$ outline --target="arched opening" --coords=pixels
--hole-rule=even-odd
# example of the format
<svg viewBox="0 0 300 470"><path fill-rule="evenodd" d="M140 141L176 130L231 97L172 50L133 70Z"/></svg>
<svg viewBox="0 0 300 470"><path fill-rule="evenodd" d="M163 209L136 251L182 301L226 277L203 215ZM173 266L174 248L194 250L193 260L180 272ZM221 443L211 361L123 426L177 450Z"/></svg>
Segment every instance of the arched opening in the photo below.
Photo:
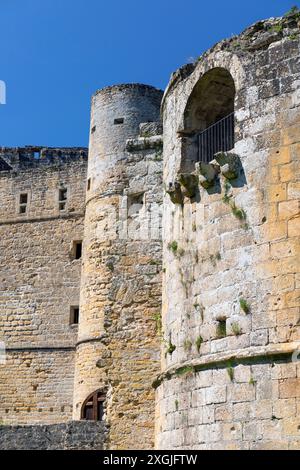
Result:
<svg viewBox="0 0 300 470"><path fill-rule="evenodd" d="M193 171L195 163L198 161L208 163L214 158L214 154L218 152L231 150L234 146L234 111L235 89L234 81L231 75L226 69L220 68L214 68L203 75L194 88L188 100L184 115L184 129L178 133L183 138L181 171Z"/></svg>
<svg viewBox="0 0 300 470"><path fill-rule="evenodd" d="M104 404L106 397L106 393L101 390L97 390L88 396L88 397L85 401L82 406L81 413L81 419L83 420L102 421L104 414Z"/></svg>

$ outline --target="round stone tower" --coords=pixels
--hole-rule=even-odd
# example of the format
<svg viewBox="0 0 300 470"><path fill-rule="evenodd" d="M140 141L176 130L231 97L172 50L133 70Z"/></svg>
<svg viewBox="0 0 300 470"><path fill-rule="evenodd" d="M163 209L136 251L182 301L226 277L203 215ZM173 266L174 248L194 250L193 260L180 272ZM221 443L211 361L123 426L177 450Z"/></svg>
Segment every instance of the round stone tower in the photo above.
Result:
<svg viewBox="0 0 300 470"><path fill-rule="evenodd" d="M161 244L159 235L152 237L147 231L147 217L154 203L160 206L162 197L161 136L153 135L159 133L160 106L163 92L153 87L137 84L110 86L97 92L92 98L91 121L83 256L79 330L76 357L74 400L74 419L104 419L110 426L108 447L122 449L153 447L154 437L154 393L151 388L151 383L159 368L159 344L153 319L160 306L160 284Z"/></svg>
<svg viewBox="0 0 300 470"><path fill-rule="evenodd" d="M299 209L300 185L300 122L299 11L294 10L286 16L257 23L239 36L222 42L206 53L194 64L187 65L173 75L163 100L164 150L164 183L167 193L164 197L163 228L163 258L164 262L162 316L166 352L162 357L162 374L155 380L157 409L156 446L162 449L300 449L300 362L300 323L299 319L300 293L300 213Z"/></svg>

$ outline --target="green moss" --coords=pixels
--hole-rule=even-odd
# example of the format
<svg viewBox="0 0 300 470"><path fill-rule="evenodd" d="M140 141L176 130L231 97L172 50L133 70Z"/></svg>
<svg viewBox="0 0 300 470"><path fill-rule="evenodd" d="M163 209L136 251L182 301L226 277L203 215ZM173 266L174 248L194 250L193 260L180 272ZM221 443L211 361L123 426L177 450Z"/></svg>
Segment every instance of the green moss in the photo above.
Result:
<svg viewBox="0 0 300 470"><path fill-rule="evenodd" d="M195 372L195 370L193 366L185 366L176 370L176 375L179 376L180 376L193 373Z"/></svg>
<svg viewBox="0 0 300 470"><path fill-rule="evenodd" d="M216 333L218 338L222 338L226 337L226 320L222 320L218 322L217 329Z"/></svg>
<svg viewBox="0 0 300 470"><path fill-rule="evenodd" d="M232 203L231 206L231 210L233 214L237 219L241 221L246 220L246 214L244 210L240 208L239 208L234 204L236 203Z"/></svg>
<svg viewBox="0 0 300 470"><path fill-rule="evenodd" d="M160 265L160 262L156 260L150 260L149 263L149 265L157 265L155 266Z"/></svg>
<svg viewBox="0 0 300 470"><path fill-rule="evenodd" d="M196 347L199 354L200 352L201 346L203 342L203 340L202 336L198 336L195 343L196 345Z"/></svg>
<svg viewBox="0 0 300 470"><path fill-rule="evenodd" d="M176 398L175 403L175 408L177 412L179 407L179 402Z"/></svg>
<svg viewBox="0 0 300 470"><path fill-rule="evenodd" d="M162 313L158 312L154 314L153 319L155 321L156 325L156 331L159 336L163 335L162 334L162 321L161 314Z"/></svg>
<svg viewBox="0 0 300 470"><path fill-rule="evenodd" d="M251 385L255 386L257 382L251 375L251 377L249 381L249 385Z"/></svg>
<svg viewBox="0 0 300 470"><path fill-rule="evenodd" d="M112 261L108 261L106 264L107 268L112 272L114 271L114 263Z"/></svg>
<svg viewBox="0 0 300 470"><path fill-rule="evenodd" d="M173 344L172 343L170 339L169 342L168 341L166 350L165 355L166 356L167 354L172 355L175 350L176 350L176 346Z"/></svg>
<svg viewBox="0 0 300 470"><path fill-rule="evenodd" d="M240 325L236 322L235 322L231 324L231 328L234 335L236 336L240 336L242 333L242 331Z"/></svg>
<svg viewBox="0 0 300 470"><path fill-rule="evenodd" d="M232 383L234 379L234 368L230 365L228 365L227 370L228 375L231 381Z"/></svg>
<svg viewBox="0 0 300 470"><path fill-rule="evenodd" d="M297 17L300 16L300 11L298 7L299 6L293 5L295 6L292 6L290 10L284 14L284 17L286 17L294 15Z"/></svg>
<svg viewBox="0 0 300 470"><path fill-rule="evenodd" d="M175 241L171 242L168 245L168 249L174 253L175 254L177 252L178 248L178 243Z"/></svg>
<svg viewBox="0 0 300 470"><path fill-rule="evenodd" d="M192 342L188 339L187 338L184 342L184 349L186 352L190 352L192 348Z"/></svg>
<svg viewBox="0 0 300 470"><path fill-rule="evenodd" d="M242 297L239 301L241 309L247 314L251 313L250 312L250 307L247 301L243 298Z"/></svg>
<svg viewBox="0 0 300 470"><path fill-rule="evenodd" d="M192 231L195 232L196 232L197 228L196 223L193 223L192 226Z"/></svg>

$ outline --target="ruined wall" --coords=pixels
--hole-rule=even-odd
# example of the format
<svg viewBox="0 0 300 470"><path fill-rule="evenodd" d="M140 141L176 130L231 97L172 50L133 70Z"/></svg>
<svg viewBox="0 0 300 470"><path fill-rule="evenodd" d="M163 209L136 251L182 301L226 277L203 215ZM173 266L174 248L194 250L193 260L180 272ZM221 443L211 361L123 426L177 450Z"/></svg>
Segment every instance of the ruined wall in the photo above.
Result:
<svg viewBox="0 0 300 470"><path fill-rule="evenodd" d="M77 421L51 425L19 426L0 426L0 450L94 450L103 450L104 448L107 435L107 430L104 423L94 422Z"/></svg>
<svg viewBox="0 0 300 470"><path fill-rule="evenodd" d="M164 97L164 184L170 193L164 196L163 235L163 326L166 346L162 361L162 373L154 383L157 390L156 447L164 449L300 449L300 443L300 367L293 352L299 348L299 300L300 252L299 248L300 114L299 13L280 19L261 22L251 27L240 36L221 42L192 65L186 66L174 74ZM188 101L196 85L204 74L214 68L222 68L230 72L235 84L235 145L232 152L222 157L226 160L213 167L199 168L191 175L174 184L182 168L190 129L185 129L185 114ZM227 163L237 165L235 178L229 180ZM212 184L206 190L199 182ZM238 155L231 160L232 153Z"/></svg>
<svg viewBox="0 0 300 470"><path fill-rule="evenodd" d="M160 207L162 196L162 142L160 125L158 121L162 92L152 87L132 84L109 87L95 93L92 102L91 127L89 157L81 295L80 303L81 313L77 348L74 396L74 419L80 419L83 401L93 392L100 389L107 394L104 419L110 425L109 448L117 449L152 448L154 441L154 393L151 384L160 367L159 356L160 347L156 332L156 320L160 312L161 294L161 258Z"/></svg>
<svg viewBox="0 0 300 470"><path fill-rule="evenodd" d="M1 149L0 158L8 165L0 174L0 340L6 343L6 365L0 365L0 421L7 424L54 423L69 420L72 416L73 383L74 377L74 352L78 326L70 326L70 306L79 305L81 259L75 260L71 242L83 239L83 227L87 158L87 149L45 149L28 147L23 149ZM59 210L59 191L62 187L68 190L65 210ZM26 213L20 213L20 194L27 194Z"/></svg>

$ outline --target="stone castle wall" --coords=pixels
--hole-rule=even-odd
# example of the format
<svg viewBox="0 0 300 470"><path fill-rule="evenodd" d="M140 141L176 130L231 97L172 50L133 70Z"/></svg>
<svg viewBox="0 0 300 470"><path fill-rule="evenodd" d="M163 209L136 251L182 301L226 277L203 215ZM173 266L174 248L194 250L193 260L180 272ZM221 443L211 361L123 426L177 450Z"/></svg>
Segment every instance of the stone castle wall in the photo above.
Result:
<svg viewBox="0 0 300 470"><path fill-rule="evenodd" d="M141 84L117 85L98 91L92 98L89 157L86 149L54 149L34 147L0 149L0 340L6 344L6 365L0 365L0 425L33 425L29 427L0 426L0 448L100 448L129 449L299 449L300 367L294 352L299 350L299 294L300 290L299 207L300 92L299 41L300 13L294 12L284 17L257 23L241 34L215 46L198 60L173 73L162 103L163 133L160 119L161 91ZM213 163L199 163L198 134L221 118L228 124L234 112L234 148L215 156ZM84 405L88 397L98 390L105 396L103 423L72 422L84 419ZM80 305L80 325L71 325L71 307ZM83 240L83 259L75 259L75 242Z"/></svg>
<svg viewBox="0 0 300 470"><path fill-rule="evenodd" d="M157 390L157 447L165 449L237 449L300 448L299 420L300 374L299 362L292 362L292 353L299 348L299 281L300 253L299 236L300 222L299 199L300 119L299 14L285 18L258 23L230 41L224 41L207 53L195 64L184 68L174 75L164 97L164 184L170 194L165 194L163 224L164 236L163 261L164 265L162 315L166 346L162 373L155 383ZM220 104L228 106L230 80L223 81L229 70L235 86L235 145L233 151L222 155L210 166L201 165L195 170L192 160L193 143L189 143L191 132L188 124L208 115L209 102L204 101L216 84L220 94L211 105L214 111ZM212 81L206 73L214 69ZM229 175L232 169L236 176Z"/></svg>
<svg viewBox="0 0 300 470"><path fill-rule="evenodd" d="M0 450L90 450L95 451L104 449L107 436L107 429L104 423L100 422L87 422L82 421L78 422L69 422L60 424L24 426L0 426Z"/></svg>
<svg viewBox="0 0 300 470"><path fill-rule="evenodd" d="M72 410L75 345L78 327L70 325L70 306L79 305L81 260L74 260L72 242L83 238L83 228L87 159L87 149L34 149L28 147L24 149L1 149L0 158L10 166L0 172L0 340L6 343L6 365L0 365L0 419L2 423L9 424L55 423L65 421L72 417ZM67 201L65 210L59 211L59 188L67 188ZM26 213L20 213L20 194L28 194Z"/></svg>
<svg viewBox="0 0 300 470"><path fill-rule="evenodd" d="M122 85L103 89L93 97L88 173L88 181L84 241L84 250L81 293L81 317L76 354L74 409L74 419L80 418L84 400L93 392L99 389L106 393L105 420L110 426L109 445L112 449L152 448L154 443L154 392L150 384L160 369L159 347L155 318L160 313L161 293L161 231L160 209L162 197L162 137L154 135L161 131L158 121L162 91L143 85Z"/></svg>

